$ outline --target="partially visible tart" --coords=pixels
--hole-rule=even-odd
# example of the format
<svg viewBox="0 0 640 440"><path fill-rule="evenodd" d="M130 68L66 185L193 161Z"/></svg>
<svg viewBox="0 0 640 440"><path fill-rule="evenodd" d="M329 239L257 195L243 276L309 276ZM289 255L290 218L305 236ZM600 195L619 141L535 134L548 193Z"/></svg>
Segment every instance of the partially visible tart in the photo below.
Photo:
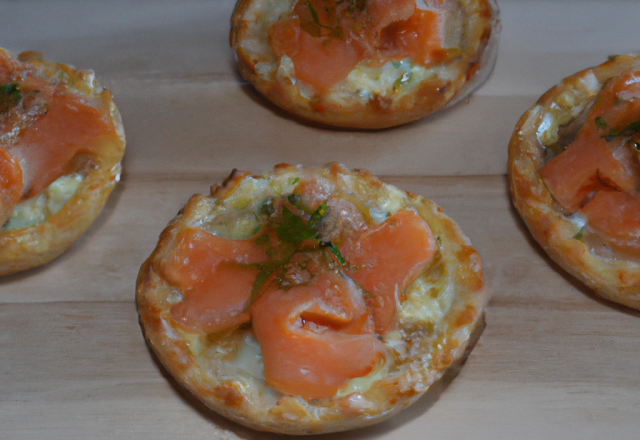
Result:
<svg viewBox="0 0 640 440"><path fill-rule="evenodd" d="M196 397L224 416L254 429L291 434L306 434L339 431L370 425L388 418L417 400L464 352L473 331L480 321L487 296L480 257L460 230L434 203L381 182L366 171L350 171L334 163L321 168L305 168L282 164L263 176L235 171L221 186L213 186L209 196L194 195L161 235L158 245L139 272L136 296L140 320L147 341L167 370Z"/></svg>
<svg viewBox="0 0 640 440"><path fill-rule="evenodd" d="M640 160L640 55L620 55L598 66L581 71L567 78L543 95L534 106L525 113L516 126L509 147L509 178L513 203L536 239L550 256L565 269L603 297L640 310Z"/></svg>
<svg viewBox="0 0 640 440"><path fill-rule="evenodd" d="M494 0L239 0L232 15L231 46L236 52L240 74L268 99L289 112L306 119L330 125L355 128L376 129L399 125L418 119L463 98L487 79L496 60L499 29L498 9Z"/></svg>
<svg viewBox="0 0 640 440"><path fill-rule="evenodd" d="M16 56L0 48L0 275L9 274L47 263L62 253L88 228L101 211L120 174L125 141L121 118L109 91L100 86L91 70L80 71L68 66L45 60L40 53L24 52Z"/></svg>

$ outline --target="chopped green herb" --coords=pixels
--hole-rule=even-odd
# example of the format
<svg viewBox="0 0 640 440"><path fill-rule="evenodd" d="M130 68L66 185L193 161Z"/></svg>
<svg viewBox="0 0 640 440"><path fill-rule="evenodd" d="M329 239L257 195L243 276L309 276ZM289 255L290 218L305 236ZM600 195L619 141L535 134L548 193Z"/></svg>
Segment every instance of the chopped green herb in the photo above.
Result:
<svg viewBox="0 0 640 440"><path fill-rule="evenodd" d="M371 299L375 299L376 297L376 295L372 292L366 289L361 286L359 286L363 292L367 297Z"/></svg>
<svg viewBox="0 0 640 440"><path fill-rule="evenodd" d="M342 26L338 24L332 29L332 33L331 34L335 37L341 40L342 40L344 36L343 34L343 30Z"/></svg>
<svg viewBox="0 0 640 440"><path fill-rule="evenodd" d="M326 201L317 207L310 215L308 220L292 212L286 205L282 205L282 218L269 218L269 223L275 231L278 239L281 243L276 248L272 247L271 239L266 233L257 237L254 242L256 246L266 246L269 260L263 263L255 263L247 265L260 269L252 286L251 295L246 307L249 308L254 301L266 282L274 275L276 279L285 278L287 267L296 251L299 243L311 239L318 240L318 228L324 217L329 211ZM320 246L328 249L341 266L348 266L347 262L337 247L330 242L317 242ZM274 211L274 198L270 197L262 204L260 211L271 216ZM303 206L299 195L291 194L285 197L292 204L308 214L308 210ZM307 270L305 266L299 265L303 270Z"/></svg>
<svg viewBox="0 0 640 440"><path fill-rule="evenodd" d="M18 104L22 98L22 94L18 88L18 84L16 83L0 85L0 113L8 112L10 109Z"/></svg>
<svg viewBox="0 0 640 440"><path fill-rule="evenodd" d="M263 234L256 238L255 242L254 242L256 246L267 246L270 244L270 240L268 235L267 234Z"/></svg>
<svg viewBox="0 0 640 440"><path fill-rule="evenodd" d="M315 227L322 219L326 214L328 211L326 201L319 206L318 207L312 214L309 221L310 224Z"/></svg>
<svg viewBox="0 0 640 440"><path fill-rule="evenodd" d="M301 204L301 197L297 194L289 194L287 197L288 202L294 206L304 211L304 210Z"/></svg>
<svg viewBox="0 0 640 440"><path fill-rule="evenodd" d="M608 143L617 137L624 136L632 136L640 133L640 120L629 123L626 127L618 131L615 131L610 129L608 134L602 136ZM599 129L603 129L609 127L602 117L599 116L594 119Z"/></svg>
<svg viewBox="0 0 640 440"><path fill-rule="evenodd" d="M345 259L342 255L337 247L333 244L329 242L328 250L335 256L338 261L342 266L346 266L347 263Z"/></svg>
<svg viewBox="0 0 640 440"><path fill-rule="evenodd" d="M582 240L583 236L583 229L579 229L581 230L573 236L573 239L580 240L578 241Z"/></svg>
<svg viewBox="0 0 640 440"><path fill-rule="evenodd" d="M395 69L399 68L401 66L401 62L395 61L393 61L391 62Z"/></svg>
<svg viewBox="0 0 640 440"><path fill-rule="evenodd" d="M608 127L608 125L601 116L597 116L595 119L596 126L600 129L604 129Z"/></svg>
<svg viewBox="0 0 640 440"><path fill-rule="evenodd" d="M631 136L640 133L640 120L630 123L628 126L617 132L611 131L608 135L604 136L605 140L608 142L619 136Z"/></svg>
<svg viewBox="0 0 640 440"><path fill-rule="evenodd" d="M269 217L275 213L275 209L273 206L274 197L268 197L262 204L259 209L260 213L268 217Z"/></svg>
<svg viewBox="0 0 640 440"><path fill-rule="evenodd" d="M300 217L291 212L286 206L282 206L282 222L275 229L278 239L284 242L296 244L307 239L315 237L316 233L316 229L309 224Z"/></svg>
<svg viewBox="0 0 640 440"><path fill-rule="evenodd" d="M405 71L394 83L394 87L393 85L394 90L396 90L400 88L410 81L411 77L411 72Z"/></svg>
<svg viewBox="0 0 640 440"><path fill-rule="evenodd" d="M300 180L300 178L298 177L290 177L288 180L288 185L293 185L297 184Z"/></svg>
<svg viewBox="0 0 640 440"><path fill-rule="evenodd" d="M350 12L359 12L363 11L366 6L366 0L351 0L349 8L348 8Z"/></svg>
<svg viewBox="0 0 640 440"><path fill-rule="evenodd" d="M307 7L308 7L313 20L316 25L322 28L327 29L334 31L331 27L324 25L320 23L318 15L310 0L306 0Z"/></svg>
<svg viewBox="0 0 640 440"><path fill-rule="evenodd" d="M280 260L270 260L264 263L251 264L250 266L257 267L260 271L256 277L252 286L251 294L246 306L246 310L252 305L265 282L278 270L283 268L288 263L295 252L295 248L290 248Z"/></svg>

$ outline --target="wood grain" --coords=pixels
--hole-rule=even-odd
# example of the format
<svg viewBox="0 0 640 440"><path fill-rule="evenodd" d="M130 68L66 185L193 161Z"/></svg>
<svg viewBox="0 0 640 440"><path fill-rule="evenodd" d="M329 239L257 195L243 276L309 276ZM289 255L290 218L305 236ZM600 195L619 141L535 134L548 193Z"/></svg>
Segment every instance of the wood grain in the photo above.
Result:
<svg viewBox="0 0 640 440"><path fill-rule="evenodd" d="M170 379L143 342L133 299L137 270L154 247L160 232L193 192L205 193L236 167L261 173L279 162L314 165L337 160L350 167L366 168L396 186L431 199L459 223L483 257L492 294L486 313L486 326L468 359L413 407L381 425L349 433L314 437L320 439L590 439L636 439L640 430L640 313L601 301L555 265L532 239L509 202L505 176L508 139L518 118L545 90L575 71L603 62L609 54L638 51L640 2L623 0L500 0L503 29L498 63L491 79L468 100L414 124L378 132L327 129L297 121L269 104L238 78L227 39L233 0L25 0L0 2L0 44L13 51L37 50L54 60L94 69L101 82L111 89L122 113L128 140L124 176L97 222L67 253L47 266L0 279L0 439L58 439L118 438L147 439L279 439L232 424L209 410Z"/></svg>

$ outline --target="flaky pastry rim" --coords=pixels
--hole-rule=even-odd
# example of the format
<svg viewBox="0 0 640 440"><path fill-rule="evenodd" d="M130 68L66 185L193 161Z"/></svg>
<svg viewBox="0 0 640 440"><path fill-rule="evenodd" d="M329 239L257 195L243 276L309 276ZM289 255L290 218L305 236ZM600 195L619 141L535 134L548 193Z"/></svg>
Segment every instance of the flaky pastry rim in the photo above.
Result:
<svg viewBox="0 0 640 440"><path fill-rule="evenodd" d="M274 104L292 114L305 120L330 126L355 129L376 130L402 125L422 118L441 109L454 105L465 98L484 83L490 75L497 60L499 37L501 29L498 6L495 0L458 0L466 12L472 5L484 11L490 16L482 19L486 21L473 20L473 25L469 24L470 20L465 23L465 30L473 36L472 50L465 51L456 61L451 63L450 71L455 71L455 79L447 81L426 79L417 89L396 102L385 98L371 100L365 104L355 101L353 105L336 105L321 99L306 99L301 97L296 88L288 82L264 79L258 72L256 59L247 51L242 49L242 42L247 33L249 19L244 19L252 3L264 0L238 0L231 18L230 44L236 54L237 65L240 75L254 87L257 91Z"/></svg>
<svg viewBox="0 0 640 440"><path fill-rule="evenodd" d="M136 289L136 300L141 326L147 342L162 364L178 382L213 410L234 421L254 429L289 434L311 434L341 431L363 427L385 420L417 400L457 360L463 356L471 335L482 319L482 311L490 293L484 283L484 275L480 257L455 222L445 215L438 206L422 197L406 193L410 203L427 222L438 239L440 252L454 281L454 300L450 310L440 325L447 328L441 336L442 350L432 358L430 364L406 371L394 381L384 379L377 382L367 393L384 392L392 396L378 409L357 414L343 405L345 397L319 400L318 408L331 408L331 417L321 420L300 416L302 406L297 397L282 398L278 412L258 415L243 401L242 388L224 383L208 384L203 380L203 374L184 340L176 337L177 333L167 320L162 319L163 309L154 297L165 287L156 270L158 260L180 230L201 215L206 206L203 202L212 196L194 195L162 233L156 248L140 269ZM359 170L349 171L337 164L328 164L340 171L376 184L383 184L368 172ZM245 174L238 173L226 181L222 191L233 191ZM286 168L299 169L289 165L277 165L276 170ZM296 420L291 420L286 413L300 415ZM314 401L305 403L313 408Z"/></svg>
<svg viewBox="0 0 640 440"><path fill-rule="evenodd" d="M565 92L579 93L581 101L577 105L596 99L597 93L580 92L587 77L596 77L601 88L607 79L631 69L640 69L640 55L620 55L611 58L603 64L580 71L568 77L545 93L521 118L515 128L509 144L508 179L513 204L538 243L555 262L597 294L606 299L636 309L640 309L640 265L632 261L597 256L591 253L586 245L576 237L581 228L561 212L542 179L539 169L543 162L544 150L537 133L546 111L553 105L558 105L558 98Z"/></svg>
<svg viewBox="0 0 640 440"><path fill-rule="evenodd" d="M41 223L24 228L0 232L0 276L12 274L46 264L60 255L88 229L101 212L121 173L121 162L125 148L125 137L121 116L109 91L101 86L94 78L94 72L90 70L79 70L73 67L44 59L41 53L29 51L21 53L15 56L8 51L0 49L11 58L38 63L46 72L64 72L67 78L63 81L67 90L94 98L101 102L102 108L114 125L114 135L104 139L100 147L94 148L96 153L88 156L90 164L84 168L82 181L74 194L59 211ZM71 82L78 83L78 88L72 87Z"/></svg>

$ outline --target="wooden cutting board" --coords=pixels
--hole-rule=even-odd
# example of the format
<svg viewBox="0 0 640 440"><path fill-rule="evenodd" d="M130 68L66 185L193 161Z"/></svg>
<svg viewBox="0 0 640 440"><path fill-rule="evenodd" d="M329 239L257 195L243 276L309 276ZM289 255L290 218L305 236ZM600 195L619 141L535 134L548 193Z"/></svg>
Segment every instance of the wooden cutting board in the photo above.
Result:
<svg viewBox="0 0 640 440"><path fill-rule="evenodd" d="M314 437L318 439L640 439L640 313L599 300L555 265L534 242L510 204L506 184L507 143L518 117L545 91L570 73L603 62L608 55L640 51L640 2L619 0L500 0L503 28L498 62L492 78L467 101L410 125L380 132L362 132L316 128L297 121L266 102L238 77L227 41L233 0L45 0L0 1L0 45L12 51L36 50L57 61L95 70L100 81L112 90L123 117L128 141L123 178L97 222L68 252L48 266L0 279L0 439L87 439L91 438L172 439L274 439L280 437L256 432L227 421L204 407L170 378L144 344L133 299L137 270L155 245L159 233L193 192L207 193L210 184L219 182L234 168L263 172L279 162L314 165L336 160L350 167L366 168L394 185L434 200L461 225L483 257L492 294L486 313L486 326L466 363L450 373L413 407L385 423L355 432Z"/></svg>

